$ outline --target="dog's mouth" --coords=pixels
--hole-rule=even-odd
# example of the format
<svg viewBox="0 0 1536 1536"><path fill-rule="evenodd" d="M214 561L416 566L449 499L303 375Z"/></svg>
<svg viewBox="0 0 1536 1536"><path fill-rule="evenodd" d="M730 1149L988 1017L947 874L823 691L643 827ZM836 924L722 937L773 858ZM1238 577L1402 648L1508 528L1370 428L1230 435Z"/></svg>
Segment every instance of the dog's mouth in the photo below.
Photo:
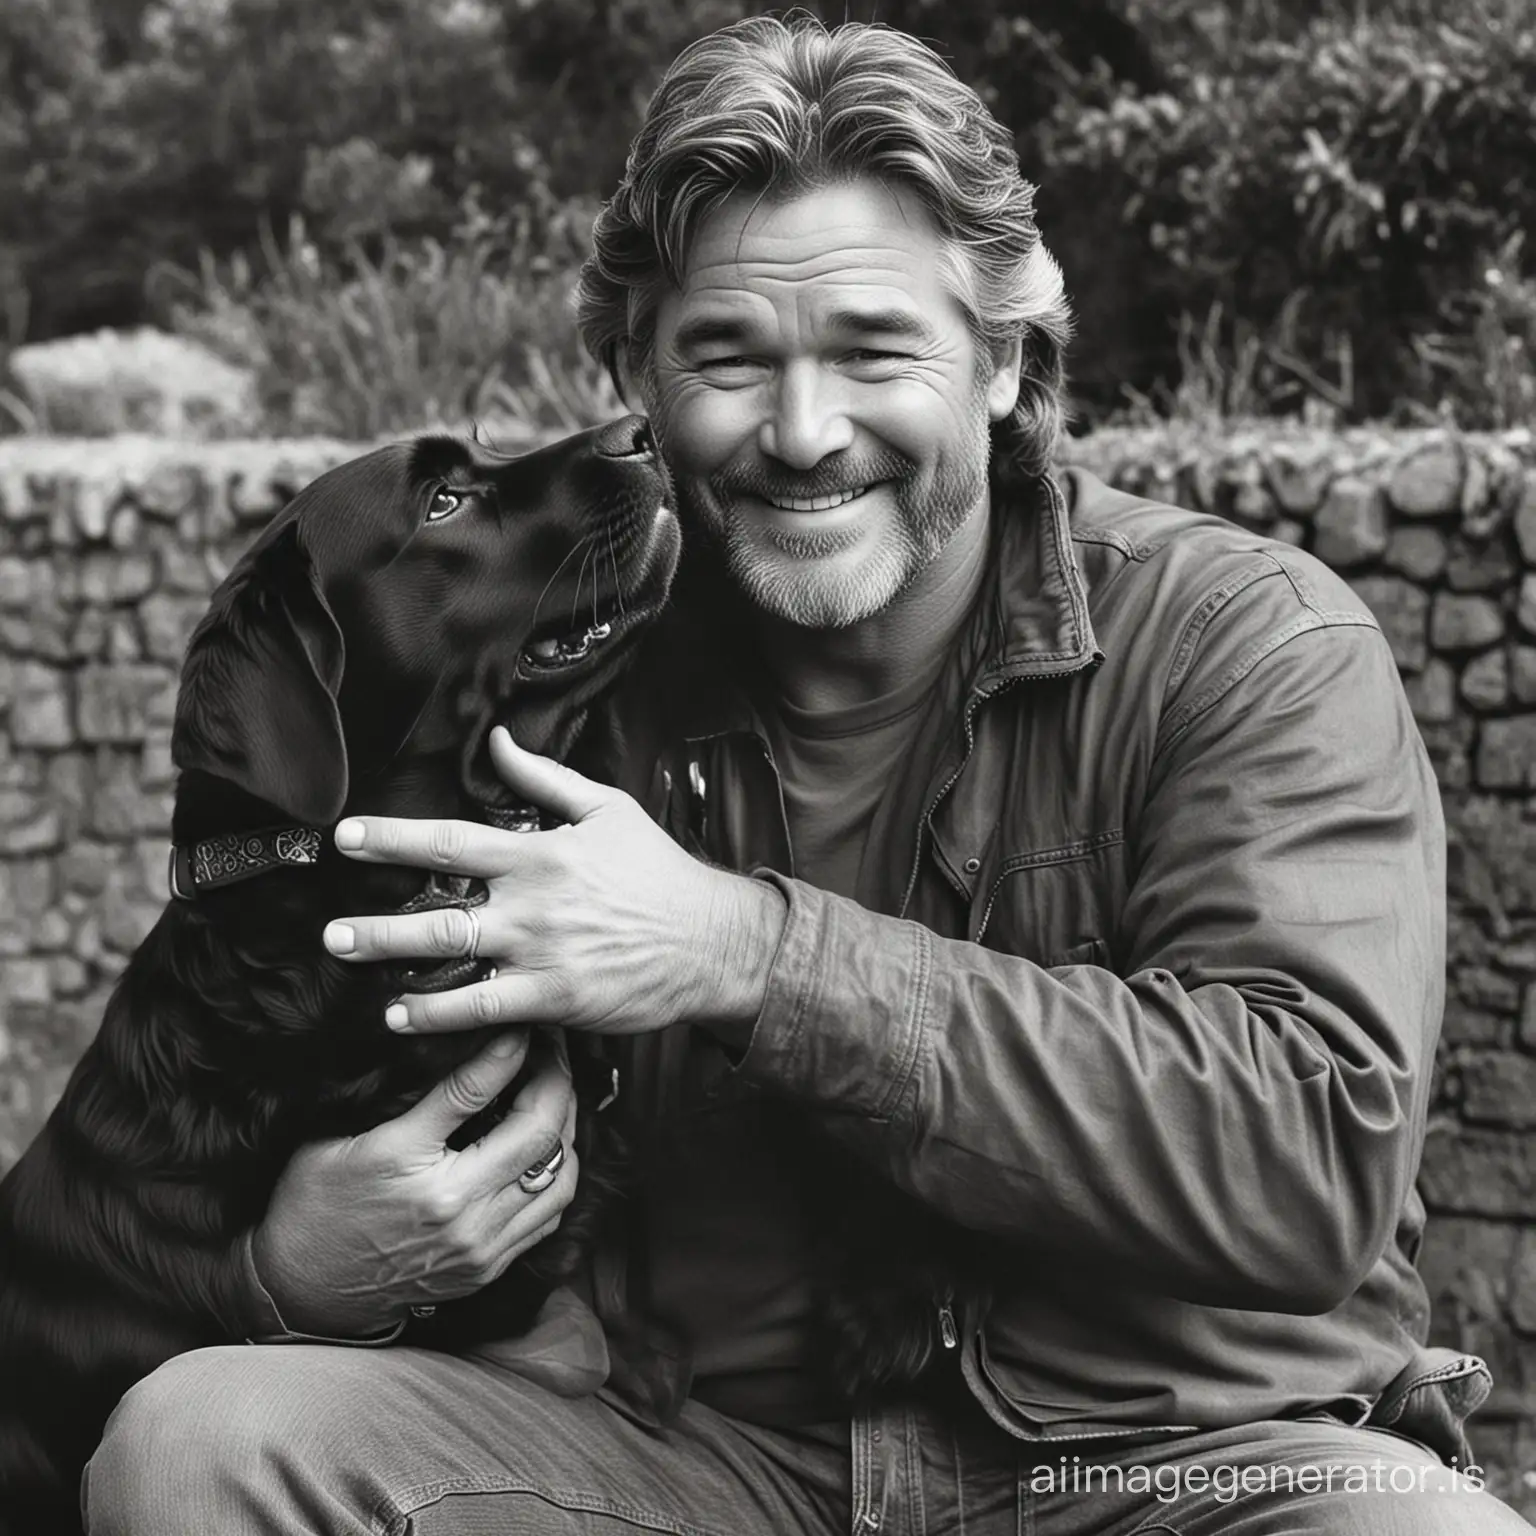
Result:
<svg viewBox="0 0 1536 1536"><path fill-rule="evenodd" d="M575 665L614 637L617 620L612 616L598 618L580 629L531 639L522 650L522 658L530 668L544 672L556 671Z"/></svg>
<svg viewBox="0 0 1536 1536"><path fill-rule="evenodd" d="M548 624L536 627L521 647L520 660L528 674L547 675L564 672L617 647L619 641L654 617L667 593L677 553L677 530L674 516L664 500L658 507L644 551L622 576L615 562L615 591L590 595L590 618L578 625L569 620L559 626Z"/></svg>

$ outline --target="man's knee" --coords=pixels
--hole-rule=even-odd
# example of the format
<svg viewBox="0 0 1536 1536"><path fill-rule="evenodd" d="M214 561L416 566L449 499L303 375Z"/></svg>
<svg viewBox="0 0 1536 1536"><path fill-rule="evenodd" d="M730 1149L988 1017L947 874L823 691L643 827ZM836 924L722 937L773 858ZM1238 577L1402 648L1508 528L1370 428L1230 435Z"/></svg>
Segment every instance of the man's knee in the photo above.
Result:
<svg viewBox="0 0 1536 1536"><path fill-rule="evenodd" d="M355 1408L359 1383L352 1380L358 1366L341 1351L220 1346L180 1355L131 1388L112 1415L85 1475L83 1502L90 1536L133 1536L137 1533L220 1530L241 1524L233 1511L258 1509L280 1488L291 1499L295 1470L323 1453L327 1432L349 1397Z"/></svg>

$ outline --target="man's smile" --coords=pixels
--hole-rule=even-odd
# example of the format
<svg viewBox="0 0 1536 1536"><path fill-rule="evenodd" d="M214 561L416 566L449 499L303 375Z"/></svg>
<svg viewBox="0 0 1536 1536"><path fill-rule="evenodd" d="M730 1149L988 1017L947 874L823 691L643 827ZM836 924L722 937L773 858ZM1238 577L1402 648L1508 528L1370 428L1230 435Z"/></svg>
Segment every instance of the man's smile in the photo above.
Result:
<svg viewBox="0 0 1536 1536"><path fill-rule="evenodd" d="M810 497L795 497L764 494L761 498L777 509L794 512L819 512L831 510L864 495L872 487L865 485L825 495Z"/></svg>

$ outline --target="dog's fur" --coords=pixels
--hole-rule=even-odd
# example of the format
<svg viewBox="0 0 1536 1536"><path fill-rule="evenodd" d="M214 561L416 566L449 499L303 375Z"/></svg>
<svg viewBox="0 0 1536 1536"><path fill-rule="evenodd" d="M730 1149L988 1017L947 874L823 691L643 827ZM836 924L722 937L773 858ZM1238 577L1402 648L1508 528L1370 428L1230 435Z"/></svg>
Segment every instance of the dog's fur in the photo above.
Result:
<svg viewBox="0 0 1536 1536"><path fill-rule="evenodd" d="M641 424L632 419L513 460L442 436L380 450L325 475L294 498L221 585L187 649L174 731L176 843L287 823L326 829L319 863L171 901L116 985L103 1022L42 1133L0 1186L0 1530L62 1532L76 1525L75 1484L111 1407L130 1384L176 1353L241 1335L230 1247L260 1219L279 1171L303 1142L364 1131L398 1112L483 1042L480 1033L400 1038L381 1023L386 1000L415 986L396 966L344 964L323 951L320 931L336 915L394 911L422 893L425 875L340 857L328 833L344 813L476 818L505 799L485 752L490 726L505 722L525 747L563 758L667 591L679 549L663 472ZM602 1151L583 1160L579 1195L558 1232L472 1303L476 1317L512 1335L580 1253L605 1188ZM541 665L529 642L575 635L602 618L613 633L569 665Z"/></svg>

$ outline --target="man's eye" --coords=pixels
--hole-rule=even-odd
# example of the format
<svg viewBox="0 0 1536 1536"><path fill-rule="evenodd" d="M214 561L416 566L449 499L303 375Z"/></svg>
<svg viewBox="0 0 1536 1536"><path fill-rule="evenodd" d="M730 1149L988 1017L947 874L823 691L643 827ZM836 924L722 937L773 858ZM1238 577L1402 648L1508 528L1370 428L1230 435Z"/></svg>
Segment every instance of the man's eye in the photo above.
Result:
<svg viewBox="0 0 1536 1536"><path fill-rule="evenodd" d="M464 499L461 493L440 486L433 494L427 512L428 522L440 520L450 515L458 509Z"/></svg>
<svg viewBox="0 0 1536 1536"><path fill-rule="evenodd" d="M854 349L849 355L850 360L856 362L883 362L904 360L909 354L894 351L869 348Z"/></svg>

